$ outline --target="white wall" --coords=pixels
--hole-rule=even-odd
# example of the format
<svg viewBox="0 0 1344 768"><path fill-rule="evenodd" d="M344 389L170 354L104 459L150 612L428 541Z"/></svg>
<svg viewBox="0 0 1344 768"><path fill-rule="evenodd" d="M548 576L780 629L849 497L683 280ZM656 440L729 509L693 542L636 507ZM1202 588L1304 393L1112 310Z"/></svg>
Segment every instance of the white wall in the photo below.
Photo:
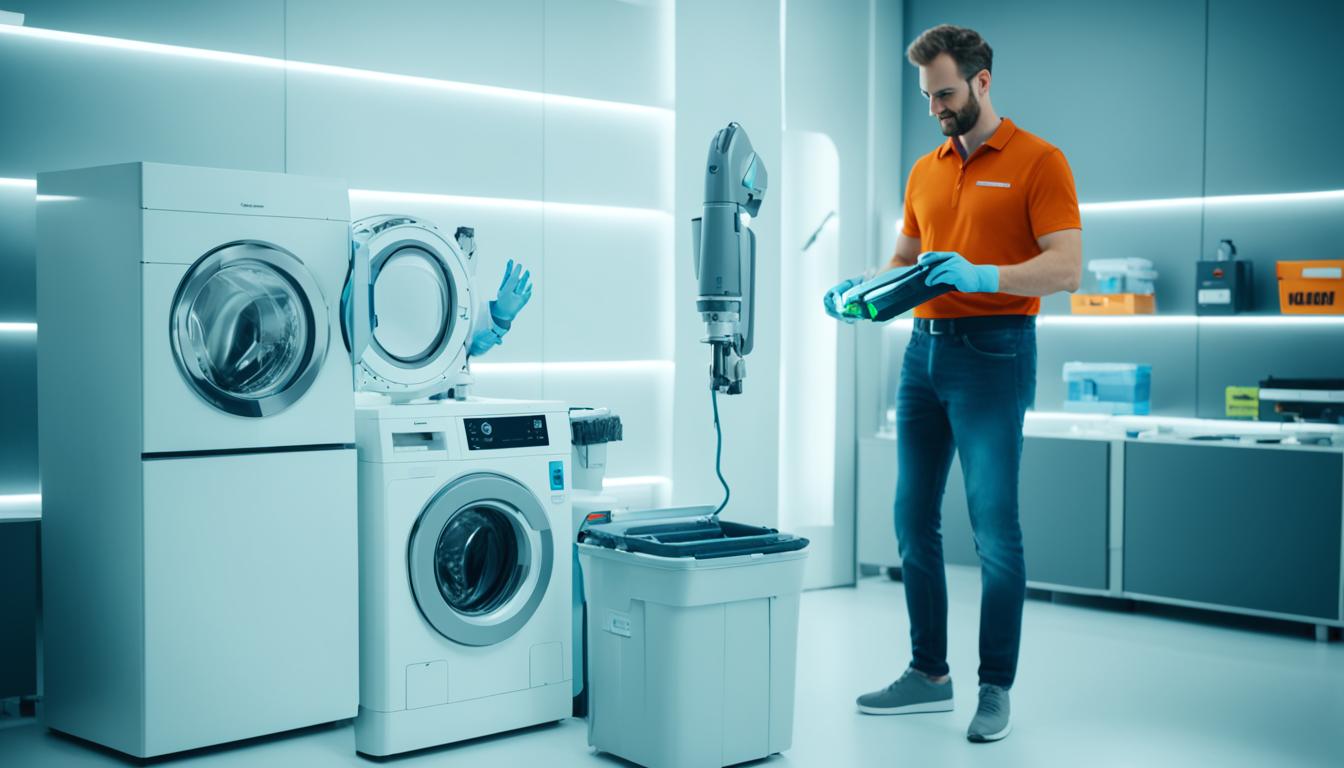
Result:
<svg viewBox="0 0 1344 768"><path fill-rule="evenodd" d="M900 208L896 173L901 3L878 0L739 0L728 4L709 0L504 0L490 3L402 0L374 5L353 0L249 0L240 3L65 0L6 0L33 27L307 62L319 68L209 59L31 36L0 35L0 88L14 108L0 122L0 178L31 179L38 170L140 160L340 176L350 182L354 216L404 210L447 228L477 226L482 280L490 283L508 257L522 260L538 278L533 304L504 345L482 361L479 392L504 396L549 397L613 406L626 420L626 443L612 450L609 475L653 479L625 489L632 503L712 503L718 501L702 326L695 312L688 221L700 211L707 142L730 119L743 123L772 173L773 187L755 227L758 237L758 341L749 362L745 396L722 399L726 472L735 489L734 518L778 525L781 474L806 472L810 452L780 452L780 378L808 366L808 351L780 335L785 313L805 313L815 331L816 300L783 299L783 270L797 258L797 221L786 221L785 130L823 136L837 148L839 221L831 246L838 275L877 261ZM32 492L36 484L32 334L7 334L0 344L4 402L0 495ZM0 186L0 322L32 319L32 189ZM853 515L853 339L839 328L822 356L832 366L834 445L818 454L832 465L830 517Z"/></svg>
<svg viewBox="0 0 1344 768"><path fill-rule="evenodd" d="M671 245L673 93L671 0L503 0L496 2L401 0L374 4L352 0L175 1L5 0L3 8L28 14L25 26L266 57L272 61L219 60L104 44L108 41L0 34L0 89L8 105L0 125L0 178L31 179L38 171L140 160L336 176L351 184L353 216L393 211L422 215L448 231L461 224L476 226L482 284L493 284L508 258L524 261L538 282L533 301L503 346L482 360L478 393L503 396L542 397L613 406L625 420L627 442L611 451L609 475L665 478L671 474ZM36 486L32 334L0 333L0 370L4 370L0 495L32 492ZM0 185L0 322L32 321L32 189ZM623 489L635 503L656 503L668 486L657 481ZM273 66L281 59L326 67Z"/></svg>
<svg viewBox="0 0 1344 768"><path fill-rule="evenodd" d="M803 166L785 160L785 148L818 139L834 146L839 176L834 180L839 222L833 226L832 283L880 260L893 244L879 238L876 220L889 218L892 204L899 218L899 166L900 3L877 0L763 0L728 3L685 0L677 4L676 258L675 415L673 450L674 503L715 504L723 496L713 471L714 437L708 390L709 348L698 342L705 330L694 307L696 289L690 257L689 220L701 211L705 154L714 132L731 120L743 124L771 173L770 189L753 228L758 236L756 350L748 359L744 395L719 398L724 432L724 471L734 492L727 514L735 520L815 530L813 510L787 510L789 488L812 482L825 484L824 492L808 495L830 500L824 515L836 527L826 542L846 572L852 556L854 510L855 330L819 325L821 291L798 282L824 280L823 271L804 261L798 233L817 224L791 219L807 207L807 178L789 178ZM833 443L813 450L780 450L780 436L807 432L782 423L808 418L800 409L811 405L830 412L820 421L833 425ZM807 366L818 365L826 383L811 400L795 389L815 373ZM807 327L801 338L785 337L786 329ZM814 462L830 464L820 472Z"/></svg>
<svg viewBox="0 0 1344 768"><path fill-rule="evenodd" d="M895 128L880 119L885 102L899 103L897 91L880 86L878 69L882 52L899 47L899 36L889 37L888 19L899 16L899 4L862 0L788 0L785 41L785 145L807 150L795 158L813 173L781 179L786 199L801 201L815 198L818 191L826 190L830 200L797 208L801 221L786 222L781 260L794 288L782 309L781 326L794 328L782 341L784 394L780 422L790 427L779 467L782 524L813 539L807 586L827 586L852 582L854 571L855 496L856 330L826 317L819 302L825 290L842 279L859 273L878 257L871 224L877 216L874 187L880 178L896 174L877 156L877 147L898 151ZM830 206L838 213L806 254L800 248ZM822 159L830 168L826 176L817 175Z"/></svg>
<svg viewBox="0 0 1344 768"><path fill-rule="evenodd" d="M782 155L781 6L778 0L742 0L726 3L709 0L681 0L676 7L676 139L675 376L673 450L674 503L681 504L717 504L722 495L714 470L714 433L708 384L709 346L699 342L706 332L695 306L698 288L693 269L689 222L703 210L705 160L714 133L734 120L743 126L770 173L771 187L752 226L757 236L756 328L755 349L748 359L744 395L719 397L724 436L723 470L733 488L734 500L723 514L741 522L773 524L777 521L777 482L779 338L773 318L778 317L781 206L776 181Z"/></svg>

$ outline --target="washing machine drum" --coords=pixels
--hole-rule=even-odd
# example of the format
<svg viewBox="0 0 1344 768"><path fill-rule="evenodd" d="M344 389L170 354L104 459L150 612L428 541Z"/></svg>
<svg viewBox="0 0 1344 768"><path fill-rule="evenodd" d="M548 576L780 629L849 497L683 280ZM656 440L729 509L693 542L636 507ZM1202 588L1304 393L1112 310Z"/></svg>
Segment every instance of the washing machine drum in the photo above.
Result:
<svg viewBox="0 0 1344 768"><path fill-rule="evenodd" d="M534 615L547 591L554 562L554 543L545 510L535 494L513 479L493 473L477 473L458 479L440 490L422 511L411 534L408 550L408 566L413 595L424 619L445 638L464 645L483 646L497 644L517 633Z"/></svg>
<svg viewBox="0 0 1344 768"><path fill-rule="evenodd" d="M317 283L301 259L276 244L251 240L226 243L201 256L188 270L174 296L169 336L178 368L200 398L224 412L247 417L263 417L282 412L307 391L322 368L328 345L328 307Z"/></svg>
<svg viewBox="0 0 1344 768"><path fill-rule="evenodd" d="M355 358L356 387L361 390L389 393L395 400L408 400L446 390L447 382L461 368L465 360L473 311L471 278L467 262L457 248L430 223L407 216L383 215L361 219L352 225L353 266L343 299L343 327L347 345Z"/></svg>

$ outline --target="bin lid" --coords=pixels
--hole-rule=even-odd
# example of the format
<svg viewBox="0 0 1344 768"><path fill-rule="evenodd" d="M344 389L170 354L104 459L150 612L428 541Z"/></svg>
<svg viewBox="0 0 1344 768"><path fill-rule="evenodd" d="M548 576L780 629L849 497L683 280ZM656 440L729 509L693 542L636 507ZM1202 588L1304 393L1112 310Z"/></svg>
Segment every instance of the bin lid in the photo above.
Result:
<svg viewBox="0 0 1344 768"><path fill-rule="evenodd" d="M606 522L586 521L579 534L579 541L602 547L663 557L706 559L758 554L769 554L801 550L809 544L808 539L769 528L725 521L713 514L713 506L645 510L633 513L621 519Z"/></svg>

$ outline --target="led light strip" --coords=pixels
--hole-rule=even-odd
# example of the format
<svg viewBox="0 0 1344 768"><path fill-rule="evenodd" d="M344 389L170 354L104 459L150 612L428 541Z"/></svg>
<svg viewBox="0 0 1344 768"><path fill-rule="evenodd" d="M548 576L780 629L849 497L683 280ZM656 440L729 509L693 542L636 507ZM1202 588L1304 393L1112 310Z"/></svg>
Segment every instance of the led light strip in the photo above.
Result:
<svg viewBox="0 0 1344 768"><path fill-rule="evenodd" d="M0 34L71 44L178 57L362 80L399 84L450 92L539 103L547 105L602 110L671 121L675 113L670 109L622 102L545 93L525 90L333 65L288 60L271 57L117 38L47 29L0 24Z"/></svg>
<svg viewBox="0 0 1344 768"><path fill-rule="evenodd" d="M0 322L0 333L29 334L35 334L37 331L37 324L32 322Z"/></svg>
<svg viewBox="0 0 1344 768"><path fill-rule="evenodd" d="M1187 326L1201 325L1210 326L1314 326L1319 327L1344 326L1344 315L1231 315L1217 316L1177 315L1124 315L1104 316L1082 315L1038 315L1037 320L1038 327L1138 326L1142 327ZM911 332L914 321L909 318L898 318L887 324L884 329Z"/></svg>
<svg viewBox="0 0 1344 768"><path fill-rule="evenodd" d="M675 371L675 363L670 360L631 360L627 361L584 361L562 362L504 362L498 363L472 362L471 369L472 373L491 374L578 373L618 372L637 373L671 373Z"/></svg>
<svg viewBox="0 0 1344 768"><path fill-rule="evenodd" d="M1195 318L1200 325L1263 325L1267 326L1282 325L1324 326L1335 325L1344 325L1344 315L1267 315L1231 315L1227 316L1199 316Z"/></svg>
<svg viewBox="0 0 1344 768"><path fill-rule="evenodd" d="M656 486L665 487L671 485L671 479L664 476L650 475L646 476L632 476L603 478L603 488L627 488ZM4 512L9 507L21 507L37 512L41 505L41 494L16 494L14 495L0 495L0 513Z"/></svg>
<svg viewBox="0 0 1344 768"><path fill-rule="evenodd" d="M1232 195L1085 203L1078 205L1082 213L1098 212L1193 208L1205 205L1211 207L1271 203L1302 203L1307 202L1344 201L1344 190L1328 190L1324 191L1281 193Z"/></svg>
<svg viewBox="0 0 1344 768"><path fill-rule="evenodd" d="M1193 315L1124 315L1102 316L1080 315L1041 315L1036 318L1039 326L1095 326L1118 325L1159 326L1180 325L1193 325L1199 318Z"/></svg>
<svg viewBox="0 0 1344 768"><path fill-rule="evenodd" d="M617 216L639 218L651 218L670 224L673 214L667 210L594 204L559 202L521 199L378 190L352 189L348 191L352 200L376 200L390 202L486 207L576 215L607 217ZM12 178L0 178L0 187L36 189L36 181L32 179ZM67 196L38 195L38 199L51 201L73 199Z"/></svg>
<svg viewBox="0 0 1344 768"><path fill-rule="evenodd" d="M0 507L11 506L31 506L40 505L41 499L41 493L27 494L0 495Z"/></svg>
<svg viewBox="0 0 1344 768"><path fill-rule="evenodd" d="M1260 434L1291 434L1299 432L1317 432L1344 433L1344 426L1327 423L1305 422L1276 422L1235 419L1202 418L1165 416L1092 413L1063 411L1027 411L1026 416L1027 421L1054 422L1072 422L1081 424L1110 424L1127 427L1151 427L1163 426L1201 430L1229 429L1234 426L1236 431Z"/></svg>
<svg viewBox="0 0 1344 768"><path fill-rule="evenodd" d="M643 217L662 219L671 222L672 212L657 209L575 203L569 203L523 199L498 198L395 191L350 189L350 199L377 200L391 202L505 208L528 211L538 211L580 215Z"/></svg>
<svg viewBox="0 0 1344 768"><path fill-rule="evenodd" d="M603 488L641 487L654 486L669 486L671 482L670 478L662 476L627 476L625 477L612 477L603 479Z"/></svg>
<svg viewBox="0 0 1344 768"><path fill-rule="evenodd" d="M1037 320L1038 326L1049 327L1119 326L1187 326L1200 325L1277 326L1292 325L1321 326L1344 325L1344 316L1250 315L1204 316L1192 315L1127 315L1107 316L1067 315L1040 315Z"/></svg>

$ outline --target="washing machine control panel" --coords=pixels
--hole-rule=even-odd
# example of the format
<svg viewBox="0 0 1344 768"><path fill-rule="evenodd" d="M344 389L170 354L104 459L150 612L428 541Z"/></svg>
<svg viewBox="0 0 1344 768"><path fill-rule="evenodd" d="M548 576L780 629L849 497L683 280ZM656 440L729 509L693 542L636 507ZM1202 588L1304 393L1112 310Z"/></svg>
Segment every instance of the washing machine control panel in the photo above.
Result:
<svg viewBox="0 0 1344 768"><path fill-rule="evenodd" d="M466 434L468 449L472 451L538 447L549 446L549 441L545 415L527 415L481 418L467 418L463 420Z"/></svg>

